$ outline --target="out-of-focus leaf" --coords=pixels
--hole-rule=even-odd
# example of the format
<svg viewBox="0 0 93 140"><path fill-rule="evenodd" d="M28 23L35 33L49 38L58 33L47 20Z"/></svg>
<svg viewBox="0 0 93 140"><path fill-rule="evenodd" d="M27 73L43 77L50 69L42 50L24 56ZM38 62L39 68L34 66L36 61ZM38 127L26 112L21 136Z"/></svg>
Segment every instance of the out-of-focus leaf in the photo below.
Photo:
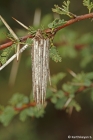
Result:
<svg viewBox="0 0 93 140"><path fill-rule="evenodd" d="M76 111L80 111L81 109L80 105L73 99L69 104L68 107L75 107Z"/></svg>
<svg viewBox="0 0 93 140"><path fill-rule="evenodd" d="M58 109L62 109L62 108L64 105L67 99L67 98L62 90L57 91L53 96L52 95L51 102L54 103L56 108Z"/></svg>
<svg viewBox="0 0 93 140"><path fill-rule="evenodd" d="M10 99L9 103L14 106L19 107L20 107L24 104L28 103L29 101L28 97L24 95L19 93L15 93L11 99Z"/></svg>
<svg viewBox="0 0 93 140"><path fill-rule="evenodd" d="M77 90L77 88L79 87L68 84L63 84L62 87L63 91L67 92L68 94L69 92L69 96L73 98L75 96L74 94Z"/></svg>
<svg viewBox="0 0 93 140"><path fill-rule="evenodd" d="M84 72L77 74L75 78L74 77L72 81L73 83L77 83L77 85L78 85L81 86L79 85L84 86L90 86L92 82L91 80L93 79L93 75L92 72L88 73L82 73Z"/></svg>
<svg viewBox="0 0 93 140"><path fill-rule="evenodd" d="M7 63L6 62L8 59L10 55L14 50L14 45L12 45L12 46L5 49L4 49L0 55L0 60L1 64Z"/></svg>
<svg viewBox="0 0 93 140"><path fill-rule="evenodd" d="M48 87L46 95L46 99L51 98L53 94L52 90L49 88Z"/></svg>
<svg viewBox="0 0 93 140"><path fill-rule="evenodd" d="M24 109L26 110L21 111L19 117L19 118L21 121L25 121L26 120L28 116L27 111L29 109Z"/></svg>
<svg viewBox="0 0 93 140"><path fill-rule="evenodd" d="M55 46L51 47L49 52L50 56L50 59L51 57L53 61L54 60L56 62L61 62L62 60L61 56L60 56L58 51L57 50Z"/></svg>
<svg viewBox="0 0 93 140"><path fill-rule="evenodd" d="M57 100L57 98L58 97L54 96L51 98L51 102L55 104L56 104Z"/></svg>
<svg viewBox="0 0 93 140"><path fill-rule="evenodd" d="M57 74L53 76L52 75L51 81L52 85L57 85L59 81L63 79L66 75L67 74L61 72Z"/></svg>
<svg viewBox="0 0 93 140"><path fill-rule="evenodd" d="M28 117L29 116L39 118L39 117L43 117L43 116L45 112L43 107L39 109L37 106L36 107L32 107L27 110Z"/></svg>
<svg viewBox="0 0 93 140"><path fill-rule="evenodd" d="M31 38L29 38L26 40L26 44L31 45L33 41Z"/></svg>
<svg viewBox="0 0 93 140"><path fill-rule="evenodd" d="M7 126L10 122L16 113L14 109L12 107L8 106L4 109L4 110L0 116L0 121L4 124L2 125Z"/></svg>
<svg viewBox="0 0 93 140"><path fill-rule="evenodd" d="M56 103L55 105L56 109L62 109L64 106L67 100L67 97L65 95L63 98L59 98Z"/></svg>

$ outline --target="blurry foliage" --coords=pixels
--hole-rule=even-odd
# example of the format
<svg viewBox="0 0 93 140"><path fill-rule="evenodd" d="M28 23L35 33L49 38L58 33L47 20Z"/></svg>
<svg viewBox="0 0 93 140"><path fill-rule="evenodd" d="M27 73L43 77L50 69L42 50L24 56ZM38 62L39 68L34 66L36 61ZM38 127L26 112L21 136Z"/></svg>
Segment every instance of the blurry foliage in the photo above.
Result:
<svg viewBox="0 0 93 140"><path fill-rule="evenodd" d="M14 50L15 47L16 49L16 45L14 44L9 48L7 48L3 50L0 56L0 62L3 66L4 62L5 64L8 59L10 55Z"/></svg>
<svg viewBox="0 0 93 140"><path fill-rule="evenodd" d="M13 118L14 116L18 115L20 120L24 121L29 117L35 118L44 117L46 110L45 112L45 107L47 107L47 105L50 101L53 105L54 104L55 108L59 110L66 109L67 112L69 112L70 108L74 108L78 111L82 110L80 105L76 99L76 95L80 93L79 89L84 88L84 92L88 90L91 94L90 94L92 101L93 99L93 89L91 88L93 85L92 86L93 80L93 71L92 73L93 66L91 70L90 67L92 66L90 66L93 60L93 34L88 33L80 35L78 32L67 29L68 30L64 29L58 33L57 34L54 39L54 44L50 49L50 58L56 62L61 62L61 56L63 61L65 61L67 67L72 64L69 64L68 64L70 59L74 62L73 65L77 66L77 68L79 68L83 71L76 74L74 72L74 76L71 72L72 77L69 79L67 79L67 74L65 71L63 74L62 70L56 74L51 76L51 80L52 86L48 86L46 98L46 105L40 109L39 109L35 106L30 106L30 107L20 111L15 109L16 108L22 108L28 104L32 103L33 101L34 100L30 100L28 96L24 95L21 93L15 93L11 98L9 101L9 105L5 107L4 106L0 106L0 122L5 126L7 126ZM56 19L52 22L51 23L52 16L49 14L42 18L41 23L45 25L45 28L48 25L49 28L53 28L53 29L65 23L64 19ZM57 6L55 6L55 10L53 9L54 12L68 15L71 17L72 13L69 12L69 2L68 0L66 4L64 1L63 9L61 9ZM11 47L2 51L0 58L2 64L4 64L8 58L11 52L12 47ZM87 6L90 12L93 6L93 4L88 1L89 0L84 0L83 2L84 6ZM33 40L29 39L25 42L31 45L32 41ZM28 63L32 63L29 61L30 57L28 58L27 56L26 60L26 64ZM32 35L35 31L33 27ZM67 58L68 63L67 64L65 60ZM0 28L0 34L2 29L3 28ZM87 68L89 68L87 73L86 71ZM79 63L77 63L77 58L79 61ZM62 63L59 64L62 65ZM82 89L81 92L83 92ZM55 66L56 68L56 63Z"/></svg>

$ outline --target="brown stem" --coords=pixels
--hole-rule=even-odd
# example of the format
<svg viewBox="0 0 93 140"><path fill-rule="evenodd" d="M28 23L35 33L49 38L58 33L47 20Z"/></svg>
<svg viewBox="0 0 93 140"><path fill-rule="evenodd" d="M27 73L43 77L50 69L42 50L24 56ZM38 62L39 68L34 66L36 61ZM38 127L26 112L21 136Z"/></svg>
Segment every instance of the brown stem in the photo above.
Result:
<svg viewBox="0 0 93 140"><path fill-rule="evenodd" d="M14 110L17 111L21 111L27 108L36 106L36 103L34 102L30 102L32 103L25 104L21 107L20 108L18 107L14 107Z"/></svg>
<svg viewBox="0 0 93 140"><path fill-rule="evenodd" d="M0 46L0 50L4 49L11 46L14 42L12 41L10 41L1 45ZM31 35L28 35L24 36L18 39L22 42L24 41L28 38L33 38L33 36Z"/></svg>
<svg viewBox="0 0 93 140"><path fill-rule="evenodd" d="M36 106L36 103L34 102L30 102L32 103L25 104L21 107L20 108L18 107L14 107L14 110L19 112L27 108ZM75 95L89 88L93 88L93 82L91 85L87 87L88 86L80 86L75 93ZM69 96L69 93L64 92L65 96ZM46 100L49 101L51 100Z"/></svg>
<svg viewBox="0 0 93 140"><path fill-rule="evenodd" d="M65 27L70 25L76 22L90 18L93 18L93 13L89 13L89 14L82 15L75 17L77 18L71 19L68 21L63 25L56 28L55 29L54 31L56 32L62 29L62 28L66 28Z"/></svg>
<svg viewBox="0 0 93 140"><path fill-rule="evenodd" d="M58 26L58 27L54 29L54 33L52 35L52 29L49 28L45 30L46 34L50 36L54 36L55 33L60 30L66 27L67 26L71 25L72 24L81 20L88 19L89 18L93 18L93 13L91 13L87 14L78 16L75 17L77 18L71 19L64 24L65 25ZM4 49L12 45L13 43L11 40L10 42L0 45L0 50ZM35 36L30 35L26 35L28 36L25 36L19 39L22 41L24 41L28 38L32 38Z"/></svg>

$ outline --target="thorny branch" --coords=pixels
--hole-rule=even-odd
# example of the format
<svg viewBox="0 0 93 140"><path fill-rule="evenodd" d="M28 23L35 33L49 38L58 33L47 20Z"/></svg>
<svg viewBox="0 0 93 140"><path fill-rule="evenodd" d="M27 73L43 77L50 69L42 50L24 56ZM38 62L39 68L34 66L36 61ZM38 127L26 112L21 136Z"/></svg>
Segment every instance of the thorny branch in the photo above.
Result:
<svg viewBox="0 0 93 140"><path fill-rule="evenodd" d="M60 26L58 26L58 27L54 29L53 34L52 33L52 29L48 28L44 30L47 35L49 35L49 37L51 37L55 35L58 31L74 23L79 21L91 18L93 18L93 13L90 13L88 14L77 16L74 18L67 21L64 25ZM14 110L19 112L27 108L36 106L36 103L34 102L30 102L32 103L25 104L21 107L20 108L16 107L14 107ZM91 84L91 85L87 87L88 86L80 86L76 92L74 93L77 94L87 89L88 88L89 88L93 87L93 84ZM4 44L0 45L0 50L4 49L11 46L14 42L10 41ZM35 37L31 35L28 35L24 36L18 39L22 42L24 41L28 38L32 38ZM69 93L65 93L64 91L65 96L69 96Z"/></svg>
<svg viewBox="0 0 93 140"><path fill-rule="evenodd" d="M87 19L92 18L93 18L93 13L90 13L88 14L77 16L74 18L67 21L64 25L60 26L58 26L58 27L54 29L53 33L52 34L52 29L48 28L44 30L46 34L50 37L54 36L58 31L76 22ZM11 46L14 42L10 41L4 44L0 45L0 50L4 49ZM24 41L28 38L32 38L35 37L31 35L28 35L24 36L18 39L22 42Z"/></svg>
<svg viewBox="0 0 93 140"><path fill-rule="evenodd" d="M54 31L56 32L66 27L67 26L71 25L72 24L79 21L91 18L93 18L93 13L89 13L91 14L79 15L81 16L75 16L77 17L66 22L67 23L63 25L56 28L55 29Z"/></svg>
<svg viewBox="0 0 93 140"><path fill-rule="evenodd" d="M14 107L14 110L19 112L27 108L31 107L35 107L36 105L36 103L34 102L30 102L32 103L25 104L21 107L20 108L18 107ZM75 95L76 95L81 92L87 89L92 88L93 88L93 83L89 86L80 86L75 93ZM65 96L69 96L69 93L65 92L64 91ZM65 107L64 105L63 110ZM49 98L48 101L50 101ZM47 100L46 99L46 101L47 101Z"/></svg>
<svg viewBox="0 0 93 140"><path fill-rule="evenodd" d="M34 102L30 102L32 103L25 104L21 107L20 108L18 107L14 107L14 110L17 111L21 111L27 108L36 106L36 103Z"/></svg>

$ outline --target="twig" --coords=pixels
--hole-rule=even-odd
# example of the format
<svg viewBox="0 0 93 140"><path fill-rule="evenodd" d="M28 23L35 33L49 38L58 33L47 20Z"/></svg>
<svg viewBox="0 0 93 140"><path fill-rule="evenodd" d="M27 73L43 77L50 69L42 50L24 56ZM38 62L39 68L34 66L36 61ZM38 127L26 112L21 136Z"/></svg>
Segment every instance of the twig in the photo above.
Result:
<svg viewBox="0 0 93 140"><path fill-rule="evenodd" d="M31 103L24 104L23 106L19 108L20 107L14 107L15 112L16 111L20 111L19 112L27 108L36 106L36 103L35 102L31 102ZM92 88L93 86L93 82L91 85L87 87L88 86L83 86L79 87L75 93L75 95L89 88ZM64 110L72 100L72 98L69 98L63 107ZM46 101L51 101L49 99ZM65 93L64 92L64 94L65 94ZM69 96L69 93L68 94Z"/></svg>
<svg viewBox="0 0 93 140"><path fill-rule="evenodd" d="M87 14L78 16L75 17L77 18L71 19L68 21L63 25L56 28L55 28L54 32L56 32L66 27L67 26L68 26L76 22L87 19L92 18L93 18L93 13L91 13Z"/></svg>
<svg viewBox="0 0 93 140"><path fill-rule="evenodd" d="M5 64L0 67L0 71L1 70L6 66L15 58L16 58L17 54L14 54ZM20 53L21 53L29 46L27 44L21 48L19 52Z"/></svg>
<svg viewBox="0 0 93 140"><path fill-rule="evenodd" d="M65 24L54 29L54 34L52 34L52 29L48 28L44 30L46 34L50 36L51 37L52 35L53 37L55 33L60 30L76 22L87 19L92 18L93 18L93 13L88 13L90 14L80 15L81 16L76 16L76 18L72 19L71 19L65 23ZM4 49L12 45L13 43L11 40L10 42L0 45L0 50ZM20 41L24 41L28 38L32 38L35 36L31 35L27 35L27 36L22 37L21 36Z"/></svg>
<svg viewBox="0 0 93 140"><path fill-rule="evenodd" d="M36 103L35 102L31 102L31 103L26 104L21 107L17 108L19 107L14 107L14 110L17 111L21 111L27 108L36 106Z"/></svg>
<svg viewBox="0 0 93 140"><path fill-rule="evenodd" d="M10 41L1 45L0 46L0 50L2 50L6 48L11 46L14 42ZM33 36L31 35L28 35L24 36L18 39L22 42L24 41L28 38L33 38Z"/></svg>

